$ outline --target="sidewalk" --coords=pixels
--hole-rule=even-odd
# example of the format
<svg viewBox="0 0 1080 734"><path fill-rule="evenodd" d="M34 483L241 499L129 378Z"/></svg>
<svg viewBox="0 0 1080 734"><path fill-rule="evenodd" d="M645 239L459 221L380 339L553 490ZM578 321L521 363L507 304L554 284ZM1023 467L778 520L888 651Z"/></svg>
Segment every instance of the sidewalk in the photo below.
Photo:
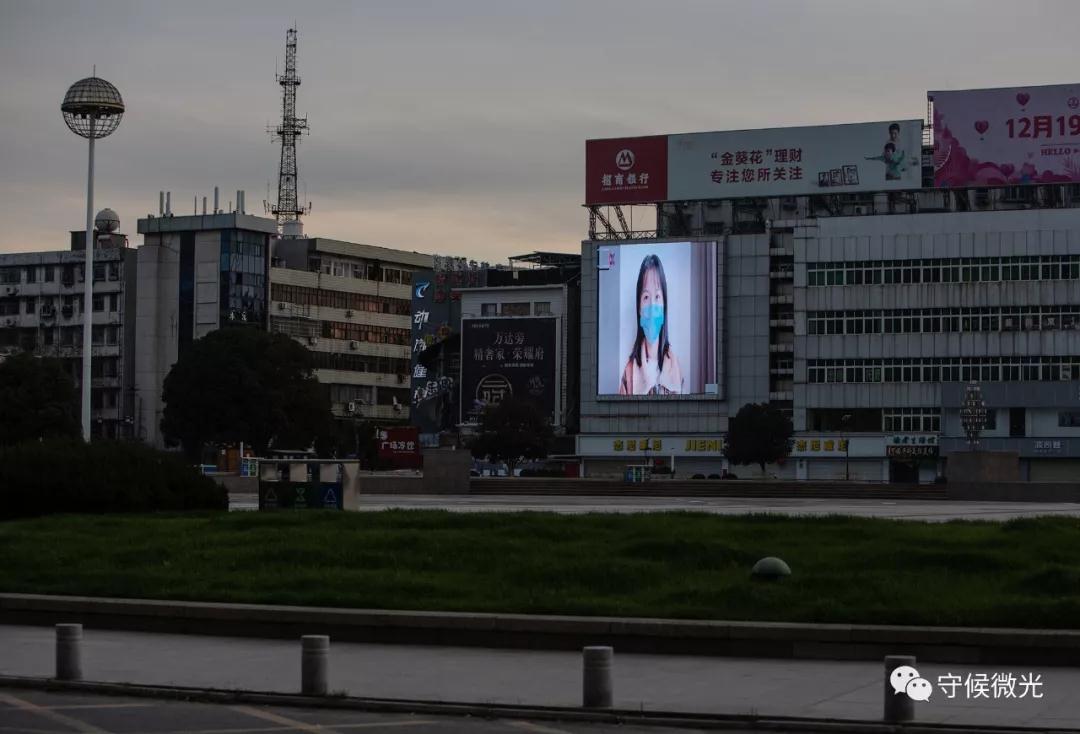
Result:
<svg viewBox="0 0 1080 734"><path fill-rule="evenodd" d="M615 650L615 707L644 710L878 720L882 716L883 663L659 656L620 654ZM577 653L335 643L331 640L330 689L354 696L490 703L579 706L581 702L581 658ZM300 642L92 630L84 631L83 663L86 680L255 690L294 693L299 690ZM917 720L924 722L1080 729L1080 668L984 668L944 664L918 665L921 675L936 685L930 702L917 704ZM51 627L0 626L0 674L45 677L53 675L54 633ZM994 674L1003 672L1020 675L1041 674L1041 697L967 699L963 684L951 701L936 684L940 675Z"/></svg>

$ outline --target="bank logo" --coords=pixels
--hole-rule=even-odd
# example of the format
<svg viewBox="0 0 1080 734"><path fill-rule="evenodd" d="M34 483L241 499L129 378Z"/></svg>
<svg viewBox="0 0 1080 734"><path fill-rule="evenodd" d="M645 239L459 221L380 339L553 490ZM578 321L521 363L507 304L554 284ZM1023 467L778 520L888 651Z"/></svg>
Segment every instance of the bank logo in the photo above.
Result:
<svg viewBox="0 0 1080 734"><path fill-rule="evenodd" d="M894 691L894 695L904 694L916 701L928 701L933 691L932 683L921 677L918 671L913 666L901 666L893 670L890 676L890 683Z"/></svg>
<svg viewBox="0 0 1080 734"><path fill-rule="evenodd" d="M629 149L621 149L616 155L615 161L618 168L623 171L627 171L634 167L636 161L634 153Z"/></svg>
<svg viewBox="0 0 1080 734"><path fill-rule="evenodd" d="M421 281L423 282L419 282L415 285L414 292L415 298L420 299L424 298L427 290L430 286L430 282L426 281Z"/></svg>

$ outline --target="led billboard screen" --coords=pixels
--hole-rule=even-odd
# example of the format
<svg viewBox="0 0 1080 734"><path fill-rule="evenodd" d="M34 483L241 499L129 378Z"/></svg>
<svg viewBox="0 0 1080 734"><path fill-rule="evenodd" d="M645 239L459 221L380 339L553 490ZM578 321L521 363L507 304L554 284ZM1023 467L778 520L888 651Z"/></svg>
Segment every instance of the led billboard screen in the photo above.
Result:
<svg viewBox="0 0 1080 734"><path fill-rule="evenodd" d="M1080 182L1080 85L1052 85L1048 86L929 92L934 106L934 180L937 187L977 187L1049 183Z"/></svg>
<svg viewBox="0 0 1080 734"><path fill-rule="evenodd" d="M477 422L484 408L510 396L534 402L557 424L557 398L558 332L556 318L471 318L462 320L461 388L462 392L461 407L463 424Z"/></svg>
<svg viewBox="0 0 1080 734"><path fill-rule="evenodd" d="M601 396L661 395L718 395L717 362L717 246L715 242L654 242L641 244L602 246L597 249L598 295L597 328L597 394Z"/></svg>

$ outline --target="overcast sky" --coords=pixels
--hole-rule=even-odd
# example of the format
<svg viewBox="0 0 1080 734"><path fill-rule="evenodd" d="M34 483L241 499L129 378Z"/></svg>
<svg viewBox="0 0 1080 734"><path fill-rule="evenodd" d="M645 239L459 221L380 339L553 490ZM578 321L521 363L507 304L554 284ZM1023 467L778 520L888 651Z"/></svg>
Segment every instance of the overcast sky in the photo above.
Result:
<svg viewBox="0 0 1080 734"><path fill-rule="evenodd" d="M311 132L298 146L301 195L315 204L304 225L308 234L394 247L496 260L535 249L577 250L587 228L583 200L585 138L924 117L926 90L1073 82L1080 2L797 0L637 0L255 1L0 1L0 251L64 249L68 230L84 228L86 145L65 127L58 106L68 86L97 67L98 75L118 85L128 110L117 133L99 143L95 209L112 206L135 244L135 219L157 210L157 191L172 190L174 214L191 213L194 200L221 186L224 207L240 187L247 191L248 212L261 210L269 182L274 199L279 153L265 129L280 116L280 89L274 81L275 61L282 65L286 29L295 21L299 29L299 112L309 116Z"/></svg>

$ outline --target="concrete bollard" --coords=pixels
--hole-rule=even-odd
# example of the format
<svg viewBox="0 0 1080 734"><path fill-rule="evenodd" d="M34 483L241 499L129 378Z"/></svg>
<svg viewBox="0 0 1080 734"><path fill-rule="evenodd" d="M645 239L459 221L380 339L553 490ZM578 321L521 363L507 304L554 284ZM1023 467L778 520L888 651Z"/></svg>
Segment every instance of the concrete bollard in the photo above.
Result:
<svg viewBox="0 0 1080 734"><path fill-rule="evenodd" d="M914 720L915 702L905 691L903 685L913 676L904 676L905 680L899 680L896 687L891 679L894 670L906 666L914 669L916 664L916 658L912 656L889 655L884 658L884 720L890 722L905 722ZM896 691L899 685L900 690Z"/></svg>
<svg viewBox="0 0 1080 734"><path fill-rule="evenodd" d="M326 695L328 691L328 671L329 637L325 635L303 635L302 640L302 671L301 692L306 695Z"/></svg>
<svg viewBox="0 0 1080 734"><path fill-rule="evenodd" d="M613 687L612 678L613 656L613 648L605 646L592 646L583 648L583 706L587 708L611 708L613 704Z"/></svg>
<svg viewBox="0 0 1080 734"><path fill-rule="evenodd" d="M83 676L81 649L83 628L81 624L55 624L56 640L55 656L56 660L56 670L55 677L60 680L81 680Z"/></svg>

